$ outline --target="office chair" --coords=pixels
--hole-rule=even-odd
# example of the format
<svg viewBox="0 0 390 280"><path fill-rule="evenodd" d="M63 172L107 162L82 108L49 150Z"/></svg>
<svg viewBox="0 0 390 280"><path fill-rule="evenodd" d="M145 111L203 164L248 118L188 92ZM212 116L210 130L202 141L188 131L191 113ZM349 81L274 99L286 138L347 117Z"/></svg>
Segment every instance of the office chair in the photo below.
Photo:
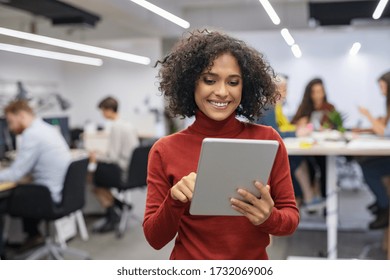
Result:
<svg viewBox="0 0 390 280"><path fill-rule="evenodd" d="M8 214L15 217L42 219L45 223L46 231L45 241L44 245L38 248L31 253L27 255L27 259L41 259L45 256L56 259L64 259L64 255L68 254L83 259L89 259L89 253L68 247L64 244L59 244L54 241L53 226L54 221L82 209L85 203L85 192L87 173L88 159L86 158L71 162L69 166L65 177L62 195L62 201L58 205L53 202L48 188L40 185L30 184L26 184L17 186L10 198L8 206Z"/></svg>
<svg viewBox="0 0 390 280"><path fill-rule="evenodd" d="M368 256L372 249L380 249L386 252L386 256L389 261L390 259L390 225L389 226L388 224L387 228L381 229L383 232L383 237L381 241L374 242L369 244L366 244L361 251L359 255L358 259L367 259ZM386 186L388 195L390 196L390 176L387 176L383 178L383 179L385 186ZM390 214L389 216L389 224L390 224Z"/></svg>
<svg viewBox="0 0 390 280"><path fill-rule="evenodd" d="M99 163L94 178L94 184L98 186L108 186L114 189L118 192L118 196L123 204L122 207L119 224L116 230L116 235L118 238L122 238L127 227L127 223L131 214L132 206L130 203L126 202L124 198L126 192L138 188L146 187L148 155L152 145L142 145L135 148L132 153L128 168L127 179L125 183L121 179L122 172L118 166L114 166L110 164Z"/></svg>

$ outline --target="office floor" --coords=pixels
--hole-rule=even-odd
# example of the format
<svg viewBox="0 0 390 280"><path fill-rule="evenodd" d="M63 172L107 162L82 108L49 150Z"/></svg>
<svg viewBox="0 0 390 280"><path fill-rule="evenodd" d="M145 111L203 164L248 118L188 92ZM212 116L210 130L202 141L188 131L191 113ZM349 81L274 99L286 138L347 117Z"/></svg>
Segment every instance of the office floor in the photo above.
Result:
<svg viewBox="0 0 390 280"><path fill-rule="evenodd" d="M367 251L368 245L380 245L383 237L383 231L370 231L366 229L367 224L372 218L366 210L366 206L372 201L372 197L366 189L344 189L339 191L339 205L340 209L338 243L338 257L344 259L386 259L386 253L378 246L374 246ZM90 234L89 241L82 241L78 236L69 242L70 246L88 251L93 259L108 259L112 260L133 259L143 260L162 259L168 259L172 246L172 242L162 249L157 251L150 247L145 240L142 230L141 223L145 198L145 192L136 190L133 194L133 199L135 206L128 230L122 239L117 239L113 233L103 234ZM322 213L312 214L301 211L301 222L299 228L291 237L274 237L272 245L268 249L270 258L273 259L314 258L326 256L326 240L325 219ZM92 215L86 215L87 227L91 228L97 217Z"/></svg>

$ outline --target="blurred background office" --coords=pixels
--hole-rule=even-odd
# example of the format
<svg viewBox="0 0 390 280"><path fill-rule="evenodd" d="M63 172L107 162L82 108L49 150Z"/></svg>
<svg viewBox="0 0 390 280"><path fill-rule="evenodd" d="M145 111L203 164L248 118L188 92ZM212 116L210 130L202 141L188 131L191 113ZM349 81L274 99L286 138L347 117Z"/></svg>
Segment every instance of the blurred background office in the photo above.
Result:
<svg viewBox="0 0 390 280"><path fill-rule="evenodd" d="M273 0L267 1L243 0L151 0L150 3L168 11L183 20L174 23L141 6L144 1L109 0L0 0L0 109L17 96L27 99L34 107L39 116L58 126L71 147L76 148L105 144L104 139L96 137L85 143L81 135L85 132L102 131L108 125L95 106L96 102L113 93L121 104L121 117L132 122L141 140L157 138L182 128L190 122L181 120L167 121L164 112L164 101L157 88L155 62L166 54L181 35L188 30L208 28L221 30L243 40L263 53L275 71L289 76L289 96L283 110L287 117L293 117L301 101L305 86L312 78L321 77L326 83L327 99L346 117L343 125L347 128L369 128L371 123L358 112L358 106L364 106L376 117L385 115L384 97L378 93L377 77L390 69L390 8L386 1L381 1L385 6L380 16L373 15L380 1L376 0L349 1L331 0ZM149 248L144 241L140 224L136 222L130 225L129 233L120 241L114 235L90 236L87 242L76 238L72 243L89 250L93 258L111 259L122 258L168 258L170 250L157 252ZM282 247L274 247L275 253L270 257L279 258L302 254L314 256L325 255L323 246L326 239L322 226L318 226L318 231L303 231L290 239L276 240ZM371 217L364 207L344 212L340 219L353 223L352 229L357 229L355 244L348 243L340 257L355 258L367 243L382 239L378 232L368 232L365 226ZM351 183L341 207L352 207L357 203L369 204L373 199L362 181ZM88 196L84 211L88 227L93 221L95 216L104 212L93 197ZM145 192L136 190L133 198L135 215L142 219ZM5 133L0 142L1 152L15 149L15 139ZM298 245L301 240L309 240L306 233L319 248ZM303 215L304 222L319 219L322 224L323 215ZM270 3L277 16L271 19L266 10L266 3ZM50 42L49 37L81 44L70 46L63 41ZM31 54L32 48L56 53ZM59 53L75 55L71 57L53 59ZM379 252L372 258L384 258L384 254ZM0 120L0 129L5 128L4 120ZM85 45L96 47L87 50ZM53 58L40 58L49 55Z"/></svg>

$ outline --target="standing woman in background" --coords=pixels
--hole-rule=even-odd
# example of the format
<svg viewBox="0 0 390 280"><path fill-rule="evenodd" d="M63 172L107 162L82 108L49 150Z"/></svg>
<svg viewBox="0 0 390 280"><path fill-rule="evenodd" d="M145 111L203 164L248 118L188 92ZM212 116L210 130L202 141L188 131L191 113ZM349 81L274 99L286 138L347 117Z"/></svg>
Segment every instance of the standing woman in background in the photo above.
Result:
<svg viewBox="0 0 390 280"><path fill-rule="evenodd" d="M268 259L266 248L270 242L270 235L288 235L293 233L298 226L299 214L295 202L288 161L287 151L279 134L270 127L239 121L235 116L243 116L252 121L261 114L261 109L266 105L274 103L278 97L273 80L273 71L260 53L243 42L224 34L205 30L192 32L188 37L182 39L162 61L159 73L161 91L167 100L169 113L174 116L190 117L195 116L195 122L185 130L162 138L155 143L149 155L148 177L147 182L148 188L145 215L143 224L145 237L152 247L159 250L175 238L175 243L170 259ZM254 182L262 197L256 197L240 187L237 191L242 200L230 198L231 207L243 215L239 216L190 216L189 209L194 189L197 168L202 142L205 137L278 140L279 147L268 182ZM245 168L245 162L237 161L237 168Z"/></svg>
<svg viewBox="0 0 390 280"><path fill-rule="evenodd" d="M365 180L375 196L376 200L369 208L376 216L376 219L369 224L370 229L386 228L389 224L389 195L386 190L386 187L382 180L384 176L390 176L390 157L386 156L382 156L380 157L369 157L360 162ZM386 98L386 114L385 118L375 119L367 109L363 107L359 107L359 112L369 120L372 126L372 131L379 136L390 137L390 72L388 72L379 77L378 81L381 92Z"/></svg>

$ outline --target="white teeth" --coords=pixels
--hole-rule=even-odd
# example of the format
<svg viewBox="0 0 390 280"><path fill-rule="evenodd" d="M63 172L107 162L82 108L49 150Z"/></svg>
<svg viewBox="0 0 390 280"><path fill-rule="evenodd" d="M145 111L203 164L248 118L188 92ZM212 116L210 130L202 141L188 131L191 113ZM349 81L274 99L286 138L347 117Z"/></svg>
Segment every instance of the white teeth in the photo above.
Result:
<svg viewBox="0 0 390 280"><path fill-rule="evenodd" d="M220 102L210 101L211 104L218 107L224 107L228 105L228 102Z"/></svg>

